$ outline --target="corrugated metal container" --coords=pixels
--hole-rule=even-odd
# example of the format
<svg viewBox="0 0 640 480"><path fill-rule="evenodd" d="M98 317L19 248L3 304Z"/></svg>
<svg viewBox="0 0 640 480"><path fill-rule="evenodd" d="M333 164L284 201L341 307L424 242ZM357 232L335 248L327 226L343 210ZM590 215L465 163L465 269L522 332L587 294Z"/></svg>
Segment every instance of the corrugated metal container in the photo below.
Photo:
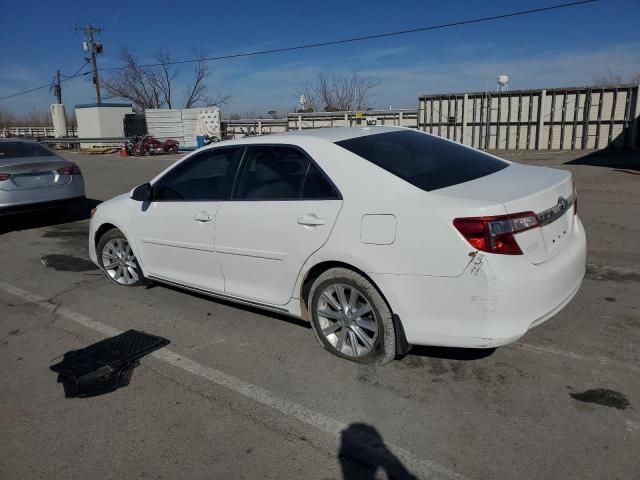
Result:
<svg viewBox="0 0 640 480"><path fill-rule="evenodd" d="M179 141L181 146L184 146L184 132L182 122L182 111L178 109L149 109L145 111L148 133L158 139L163 140L169 138Z"/></svg>
<svg viewBox="0 0 640 480"><path fill-rule="evenodd" d="M639 86L628 85L624 86L600 86L490 92L457 93L440 95L427 95L419 97L419 114L418 123L420 129L478 148L487 149L571 149L638 148L640 143L640 99L638 94Z"/></svg>
<svg viewBox="0 0 640 480"><path fill-rule="evenodd" d="M149 109L145 111L148 132L156 138L163 140L169 138L179 141L181 148L195 148L197 144L195 132L196 128L197 115L201 108L193 108L191 109Z"/></svg>

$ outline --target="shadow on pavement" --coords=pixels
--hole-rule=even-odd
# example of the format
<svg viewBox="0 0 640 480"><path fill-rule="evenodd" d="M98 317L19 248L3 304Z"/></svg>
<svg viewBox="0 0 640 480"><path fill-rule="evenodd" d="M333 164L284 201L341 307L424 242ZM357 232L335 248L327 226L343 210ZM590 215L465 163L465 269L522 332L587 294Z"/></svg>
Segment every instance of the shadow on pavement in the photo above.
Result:
<svg viewBox="0 0 640 480"><path fill-rule="evenodd" d="M307 329L311 328L310 322L303 320L299 318L281 313L247 305L237 302L192 291L168 284L159 283L152 281L144 288L150 289L158 287L165 288L188 295L237 309L240 309L252 313L277 319Z"/></svg>
<svg viewBox="0 0 640 480"><path fill-rule="evenodd" d="M413 346L407 355L408 356L416 356L452 360L471 361L486 358L492 355L496 350L496 348L464 348L446 347L424 346Z"/></svg>
<svg viewBox="0 0 640 480"><path fill-rule="evenodd" d="M611 168L626 173L631 173L640 172L640 152L631 151L599 150L567 162L564 165L586 165Z"/></svg>
<svg viewBox="0 0 640 480"><path fill-rule="evenodd" d="M376 478L386 478L400 480L417 478L403 464L387 447L377 429L370 425L363 423L351 423L341 434L341 443L338 456L344 480L372 480ZM381 477L380 473L387 474Z"/></svg>
<svg viewBox="0 0 640 480"><path fill-rule="evenodd" d="M47 208L40 211L26 212L0 216L0 235L14 231L26 230L63 224L88 219L90 218L91 209L96 207L101 201L89 198L85 198L77 203L63 207Z"/></svg>

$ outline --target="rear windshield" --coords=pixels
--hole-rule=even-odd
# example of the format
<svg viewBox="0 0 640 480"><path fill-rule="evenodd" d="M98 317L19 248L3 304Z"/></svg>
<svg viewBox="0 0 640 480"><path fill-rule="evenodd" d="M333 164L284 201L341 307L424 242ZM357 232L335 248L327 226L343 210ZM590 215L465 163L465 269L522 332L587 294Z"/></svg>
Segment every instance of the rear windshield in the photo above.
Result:
<svg viewBox="0 0 640 480"><path fill-rule="evenodd" d="M12 159L24 157L40 157L51 156L55 155L51 151L39 144L34 142L10 142L0 141L0 160L9 158Z"/></svg>
<svg viewBox="0 0 640 480"><path fill-rule="evenodd" d="M469 181L489 175L507 167L508 163L490 156L480 151L470 149L434 136L408 130L363 136L336 142L336 144L384 169L410 183L426 191L436 190Z"/></svg>

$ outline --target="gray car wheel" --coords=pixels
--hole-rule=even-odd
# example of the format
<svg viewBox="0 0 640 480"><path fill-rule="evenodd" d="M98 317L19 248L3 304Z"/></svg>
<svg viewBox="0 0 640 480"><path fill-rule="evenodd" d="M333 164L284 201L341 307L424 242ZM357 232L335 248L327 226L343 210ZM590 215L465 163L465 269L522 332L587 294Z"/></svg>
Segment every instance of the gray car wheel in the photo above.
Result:
<svg viewBox="0 0 640 480"><path fill-rule="evenodd" d="M96 254L101 267L107 277L114 283L121 286L136 286L144 284L144 278L136 258L127 239L121 231L117 229L112 229L105 233L98 242L96 249Z"/></svg>
<svg viewBox="0 0 640 480"><path fill-rule="evenodd" d="M375 286L367 279L354 271L343 268L333 268L320 275L312 285L309 296L309 308L314 334L323 347L337 356L359 363L383 365L392 360L396 352L394 326L390 309Z"/></svg>

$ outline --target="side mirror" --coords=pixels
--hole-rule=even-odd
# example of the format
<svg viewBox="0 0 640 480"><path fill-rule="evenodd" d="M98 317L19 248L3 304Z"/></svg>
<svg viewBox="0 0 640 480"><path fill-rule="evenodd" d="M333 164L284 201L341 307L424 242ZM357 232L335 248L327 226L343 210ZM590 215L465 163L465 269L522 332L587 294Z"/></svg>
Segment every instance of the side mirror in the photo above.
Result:
<svg viewBox="0 0 640 480"><path fill-rule="evenodd" d="M151 193L152 191L150 183L146 183L136 187L131 191L130 198L137 201L149 201L151 198Z"/></svg>

